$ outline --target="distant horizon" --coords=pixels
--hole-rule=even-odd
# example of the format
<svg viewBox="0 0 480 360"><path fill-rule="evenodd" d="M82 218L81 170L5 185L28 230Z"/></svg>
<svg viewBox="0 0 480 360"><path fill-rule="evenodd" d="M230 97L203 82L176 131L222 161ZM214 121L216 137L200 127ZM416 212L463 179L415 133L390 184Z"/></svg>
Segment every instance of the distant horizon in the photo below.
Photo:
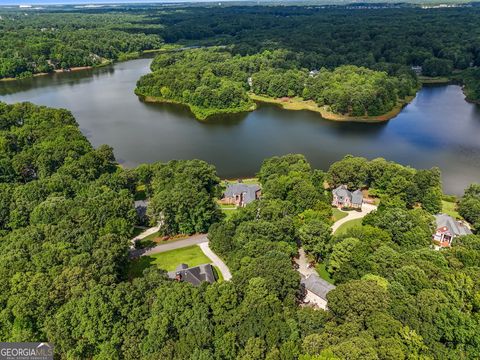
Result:
<svg viewBox="0 0 480 360"><path fill-rule="evenodd" d="M218 0L0 0L0 6L13 6L30 5L34 6L45 5L86 5L90 4L95 5L103 5L126 4L138 4L161 3L188 3L215 2L219 2ZM240 0L221 0L220 2L225 2L238 1ZM266 2L261 0L259 2ZM242 0L245 1L251 1L249 0Z"/></svg>

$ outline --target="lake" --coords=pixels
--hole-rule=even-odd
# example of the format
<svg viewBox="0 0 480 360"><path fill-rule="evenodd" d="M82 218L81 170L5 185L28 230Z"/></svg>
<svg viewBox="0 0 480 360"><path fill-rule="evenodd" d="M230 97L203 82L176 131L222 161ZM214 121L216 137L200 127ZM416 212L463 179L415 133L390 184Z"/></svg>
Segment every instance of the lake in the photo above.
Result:
<svg viewBox="0 0 480 360"><path fill-rule="evenodd" d="M0 100L7 102L29 101L38 104L69 109L75 116L82 131L94 145L107 144L113 146L118 161L128 167L147 162L200 158L215 165L220 176L230 178L254 175L264 158L291 153L304 153L313 166L326 170L331 163L340 159L347 153L372 158L381 157L418 168L440 167L442 171L444 192L460 195L470 182L480 182L480 107L466 102L460 87L455 85L424 87L413 101L395 118L388 122L373 124L333 122L322 119L318 114L305 111L296 112L283 110L273 105L262 105L254 112L232 116L224 116L203 122L197 121L186 108L172 105L142 103L133 93L137 79L148 72L151 59L139 59L106 67L78 72L55 74L10 82L0 82Z"/></svg>

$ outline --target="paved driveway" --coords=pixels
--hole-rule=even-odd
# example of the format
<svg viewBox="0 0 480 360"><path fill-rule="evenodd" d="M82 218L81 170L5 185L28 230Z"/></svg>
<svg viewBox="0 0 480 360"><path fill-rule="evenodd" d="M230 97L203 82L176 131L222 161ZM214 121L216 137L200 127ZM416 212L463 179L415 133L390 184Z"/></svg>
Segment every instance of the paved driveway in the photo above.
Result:
<svg viewBox="0 0 480 360"><path fill-rule="evenodd" d="M165 243L166 244L161 244L151 248L145 249L138 249L130 251L130 257L134 258L141 256L147 256L168 251L185 247L202 243L208 242L207 234L197 234L184 239Z"/></svg>
<svg viewBox="0 0 480 360"><path fill-rule="evenodd" d="M207 234L197 234L181 240L173 241L169 243L161 244L149 249L143 249L131 250L130 255L131 258L134 258L142 256L147 256L168 251L186 247L194 245L198 245L206 256L211 260L214 265L218 267L225 281L231 280L232 276L226 264L209 248Z"/></svg>
<svg viewBox="0 0 480 360"><path fill-rule="evenodd" d="M217 266L221 273L225 281L231 280L232 276L228 268L226 265L209 247L209 246L208 242L204 242L197 245L202 249L202 250L206 256L210 258L215 266Z"/></svg>
<svg viewBox="0 0 480 360"><path fill-rule="evenodd" d="M354 210L349 211L347 216L339 220L332 225L332 232L335 233L338 228L343 224L351 220L363 218L364 217L369 213L377 209L377 206L370 204L363 204L362 209L362 211L358 211Z"/></svg>

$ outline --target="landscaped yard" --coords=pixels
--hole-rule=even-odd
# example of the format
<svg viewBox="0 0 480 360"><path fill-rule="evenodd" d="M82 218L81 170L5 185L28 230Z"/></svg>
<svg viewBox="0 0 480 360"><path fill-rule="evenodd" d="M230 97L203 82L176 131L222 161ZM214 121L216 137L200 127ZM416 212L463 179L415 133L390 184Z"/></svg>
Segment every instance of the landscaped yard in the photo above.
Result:
<svg viewBox="0 0 480 360"><path fill-rule="evenodd" d="M317 263L315 266L315 268L321 278L332 284L334 284L334 282L330 275L327 271L325 267L325 263Z"/></svg>
<svg viewBox="0 0 480 360"><path fill-rule="evenodd" d="M142 275L144 269L150 266L155 265L159 268L169 271L174 271L179 264L184 263L191 267L207 263L211 263L211 261L203 252L200 247L196 245L193 245L188 247L173 250L148 256L144 256L134 260L130 264L128 270L129 278L137 277Z"/></svg>
<svg viewBox="0 0 480 360"><path fill-rule="evenodd" d="M238 209L235 205L228 205L220 204L220 207L222 211L226 216L226 220L229 220L230 218Z"/></svg>
<svg viewBox="0 0 480 360"><path fill-rule="evenodd" d="M349 229L355 226L359 226L362 225L362 218L358 218L360 219L355 219L348 221L343 224L336 230L335 235L339 235L343 234Z"/></svg>
<svg viewBox="0 0 480 360"><path fill-rule="evenodd" d="M342 211L337 208L333 208L333 221L335 222L347 216L349 214L346 212Z"/></svg>
<svg viewBox="0 0 480 360"><path fill-rule="evenodd" d="M247 184L259 184L259 182L258 178L244 178L246 179L241 179L242 183ZM235 180L225 180L229 183L237 183L238 181L238 179L233 179Z"/></svg>
<svg viewBox="0 0 480 360"><path fill-rule="evenodd" d="M191 267L196 266L201 264L210 263L211 261L203 252L200 247L196 245L194 245L187 247L173 250L166 252L156 254L151 256L154 260L152 263L165 270L169 271L173 271L179 264L184 263Z"/></svg>
<svg viewBox="0 0 480 360"><path fill-rule="evenodd" d="M462 218L458 212L456 208L456 203L443 200L442 201L442 212L453 217L455 219L460 219Z"/></svg>

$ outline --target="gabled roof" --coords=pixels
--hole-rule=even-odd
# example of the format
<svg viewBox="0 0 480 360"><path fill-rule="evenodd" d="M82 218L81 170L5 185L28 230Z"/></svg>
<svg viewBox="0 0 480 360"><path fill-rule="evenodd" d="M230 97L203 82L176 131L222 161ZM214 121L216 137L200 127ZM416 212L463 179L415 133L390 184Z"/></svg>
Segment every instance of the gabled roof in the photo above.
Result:
<svg viewBox="0 0 480 360"><path fill-rule="evenodd" d="M358 189L352 193L352 203L355 204L361 205L363 201L363 195L362 191Z"/></svg>
<svg viewBox="0 0 480 360"><path fill-rule="evenodd" d="M325 280L321 278L316 274L311 274L306 277L302 276L301 278L301 282L305 287L305 288L314 294L327 301L326 294L332 290L336 287Z"/></svg>
<svg viewBox="0 0 480 360"><path fill-rule="evenodd" d="M340 202L343 202L348 198L352 204L361 205L363 202L363 193L359 189L353 192L353 193L349 191L346 185L340 185L340 186L333 190L332 193L337 197Z"/></svg>
<svg viewBox="0 0 480 360"><path fill-rule="evenodd" d="M175 271L167 273L170 279L175 279L179 274L181 277L181 281L186 281L196 286L200 285L204 281L211 283L215 282L215 278L213 268L211 264L204 264L194 267L189 268L187 264L180 264Z"/></svg>
<svg viewBox="0 0 480 360"><path fill-rule="evenodd" d="M464 224L454 219L450 216L446 214L439 214L435 216L437 229L444 229L441 231L448 231L451 235L455 236L459 236L472 234L471 230Z"/></svg>
<svg viewBox="0 0 480 360"><path fill-rule="evenodd" d="M135 208L144 207L145 209L148 205L149 201L147 200L136 200L134 203Z"/></svg>
<svg viewBox="0 0 480 360"><path fill-rule="evenodd" d="M224 194L225 197L234 197L235 195L244 194L243 201L247 204L256 200L256 193L261 189L259 185L255 184L234 183L236 184L230 184L227 188Z"/></svg>

